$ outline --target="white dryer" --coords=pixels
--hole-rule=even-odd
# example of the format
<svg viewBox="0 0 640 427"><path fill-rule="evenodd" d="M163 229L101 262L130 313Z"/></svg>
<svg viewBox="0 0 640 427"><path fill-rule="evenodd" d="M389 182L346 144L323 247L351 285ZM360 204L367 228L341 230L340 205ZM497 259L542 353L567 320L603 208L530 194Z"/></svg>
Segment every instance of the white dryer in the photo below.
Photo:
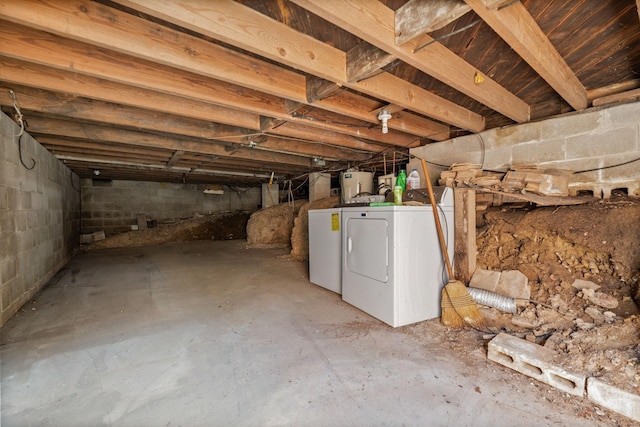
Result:
<svg viewBox="0 0 640 427"><path fill-rule="evenodd" d="M431 206L399 206L342 208L342 296L343 300L393 327L401 326L438 317L441 313L440 303L441 291L448 280L440 247ZM453 260L454 224L453 193L450 188L439 188L438 209L450 256Z"/></svg>

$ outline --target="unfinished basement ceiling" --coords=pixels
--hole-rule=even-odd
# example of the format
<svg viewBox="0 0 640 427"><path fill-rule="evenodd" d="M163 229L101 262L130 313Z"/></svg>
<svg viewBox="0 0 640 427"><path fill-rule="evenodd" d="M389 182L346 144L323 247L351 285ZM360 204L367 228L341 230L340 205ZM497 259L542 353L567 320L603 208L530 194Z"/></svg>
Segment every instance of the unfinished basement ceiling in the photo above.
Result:
<svg viewBox="0 0 640 427"><path fill-rule="evenodd" d="M637 0L570 0L566 1L456 0L266 0L160 1L156 0L80 1L0 0L0 101L5 112L16 113L10 89L16 96L29 133L80 176L119 179L252 185L268 181L272 173L280 179L296 179L311 171L338 170L354 165L369 170L381 170L384 163L406 160L408 148L497 127L540 119L608 103L611 95L633 100L640 87L640 24ZM378 115L383 110L390 112L389 132L383 135Z"/></svg>

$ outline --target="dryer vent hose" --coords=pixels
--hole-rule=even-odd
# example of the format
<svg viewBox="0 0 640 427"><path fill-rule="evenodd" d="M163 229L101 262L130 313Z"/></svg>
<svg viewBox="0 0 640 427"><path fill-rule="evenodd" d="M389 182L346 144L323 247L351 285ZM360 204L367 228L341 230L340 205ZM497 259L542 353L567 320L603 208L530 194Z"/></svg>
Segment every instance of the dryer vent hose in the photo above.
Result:
<svg viewBox="0 0 640 427"><path fill-rule="evenodd" d="M468 289L470 295L476 303L492 307L505 312L516 313L516 300L513 298L507 297L482 289L470 287Z"/></svg>

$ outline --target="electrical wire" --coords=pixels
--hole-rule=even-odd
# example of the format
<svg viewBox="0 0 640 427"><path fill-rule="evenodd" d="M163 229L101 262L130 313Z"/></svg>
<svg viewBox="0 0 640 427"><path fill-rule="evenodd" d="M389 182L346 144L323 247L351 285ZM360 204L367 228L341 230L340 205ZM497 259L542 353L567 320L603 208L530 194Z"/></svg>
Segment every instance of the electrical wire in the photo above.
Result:
<svg viewBox="0 0 640 427"><path fill-rule="evenodd" d="M427 47L432 44L440 41L462 32L467 30L482 22L482 19L478 19L467 25L459 29L431 40L428 42L414 49L413 54Z"/></svg>
<svg viewBox="0 0 640 427"><path fill-rule="evenodd" d="M581 170L573 172L575 173L584 173L591 172L608 169L622 166L636 162L640 161L640 157L628 161L612 165L605 166L596 168Z"/></svg>

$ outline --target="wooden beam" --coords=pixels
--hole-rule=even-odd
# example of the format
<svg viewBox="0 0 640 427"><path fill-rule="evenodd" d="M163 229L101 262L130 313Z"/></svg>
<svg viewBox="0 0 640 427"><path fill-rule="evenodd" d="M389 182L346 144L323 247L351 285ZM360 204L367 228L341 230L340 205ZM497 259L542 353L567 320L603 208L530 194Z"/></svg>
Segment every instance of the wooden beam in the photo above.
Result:
<svg viewBox="0 0 640 427"><path fill-rule="evenodd" d="M307 127L298 123L290 122L286 122L277 127L279 136L286 136L292 138L309 141L317 141L342 147L372 152L374 153L383 151L387 147L380 145L372 144L358 138L345 135L341 135L328 131L320 129L316 129L311 135Z"/></svg>
<svg viewBox="0 0 640 427"><path fill-rule="evenodd" d="M463 0L410 0L395 11L395 41L398 46L425 34L442 28L472 10Z"/></svg>
<svg viewBox="0 0 640 427"><path fill-rule="evenodd" d="M476 194L474 189L454 188L454 220L455 226L454 241L455 239L454 254L455 279L468 284L476 268L476 257L477 253L476 240Z"/></svg>
<svg viewBox="0 0 640 427"><path fill-rule="evenodd" d="M158 112L111 103L65 94L18 85L12 85L11 88L19 100L21 108L26 115L31 111L56 115L75 119L109 123L116 125L206 139L227 138L234 136L242 137L256 132L248 129L216 123L212 121L187 118L165 113ZM0 105L12 106L12 101L6 92L0 92Z"/></svg>
<svg viewBox="0 0 640 427"><path fill-rule="evenodd" d="M176 150L173 154L170 159L166 164L166 168L172 168L181 158L185 153L185 151L183 150Z"/></svg>
<svg viewBox="0 0 640 427"><path fill-rule="evenodd" d="M29 120L29 133L35 136L42 134L84 139L125 144L133 144L144 147L173 150L183 150L189 152L259 161L279 163L302 166L310 166L310 160L306 157L264 151L252 150L250 148L233 146L229 144L214 143L210 140L186 139L121 129L115 129L99 125L43 118L34 117Z"/></svg>
<svg viewBox="0 0 640 427"><path fill-rule="evenodd" d="M364 121L372 123L379 124L378 112L383 106L391 104L385 103L383 104L368 97L361 96L348 91L344 91L336 95L314 102L314 104L326 110L339 113L345 110L352 111L352 115ZM422 137L427 137L434 140L442 141L450 138L450 131L448 126L414 114L409 111L403 111L402 114L394 115L394 120L390 120L388 124L390 128L401 130Z"/></svg>
<svg viewBox="0 0 640 427"><path fill-rule="evenodd" d="M394 61L396 58L389 54L366 42L361 42L347 52L346 61L347 82L356 82L377 73L380 73L382 68Z"/></svg>
<svg viewBox="0 0 640 427"><path fill-rule="evenodd" d="M631 90L635 89L640 88L640 79L632 79L621 82L618 82L607 86L594 89L587 91L587 97L589 101L593 101L595 99L617 94Z"/></svg>
<svg viewBox="0 0 640 427"><path fill-rule="evenodd" d="M380 124L376 114L381 105L376 101L349 91L338 84L310 75L307 79L307 93L308 103L326 110L356 118L375 124ZM390 128L423 137L432 136L432 139L440 141L450 139L449 126L416 115L404 110L403 114L397 116L389 124Z"/></svg>
<svg viewBox="0 0 640 427"><path fill-rule="evenodd" d="M439 43L434 42L421 49L412 40L398 47L395 42L395 19L393 10L377 0L347 0L332 2L321 0L291 0L292 2L389 53L407 63L517 122L525 122L529 120L530 109L528 105L487 76L482 84L475 84L474 76L481 71L471 65ZM423 36L420 40L433 41L429 36Z"/></svg>
<svg viewBox="0 0 640 427"><path fill-rule="evenodd" d="M278 152L292 153L331 160L361 161L369 159L371 155L361 152L311 141L307 142L298 139L284 138L279 136L267 135L263 135L257 138L245 138L242 142L248 144L252 141L257 144L257 149L265 149Z"/></svg>
<svg viewBox="0 0 640 427"><path fill-rule="evenodd" d="M118 10L86 0L51 2L43 2L36 0L25 0L18 2L0 2L0 15L4 19L43 30L48 32L130 55L142 59L192 72L274 95L305 102L305 79L303 75L266 62L255 59L223 47ZM171 7L177 14L183 9L172 3Z"/></svg>
<svg viewBox="0 0 640 427"><path fill-rule="evenodd" d="M515 2L504 8L491 10L480 0L465 0L468 5L503 39L566 101L576 110L582 110L588 107L586 90L575 74L569 67L521 2Z"/></svg>
<svg viewBox="0 0 640 427"><path fill-rule="evenodd" d="M640 89L635 89L629 91L594 99L592 103L594 107L600 106L613 103L620 102L635 100L640 99Z"/></svg>
<svg viewBox="0 0 640 427"><path fill-rule="evenodd" d="M191 30L196 31L224 42L333 82L358 90L362 89L359 83L349 83L346 78L346 53L323 42L287 26L253 9L231 0L217 0L214 7L207 7L197 0L184 0L178 3L172 1L140 0L118 0L119 3ZM467 116L475 114L458 106L455 112L445 111L451 103L444 99L431 94L432 100L436 98L442 101L436 108L423 109L426 104L416 102L412 110L447 123L449 118L455 118L455 124L465 129L475 128L475 123L460 125ZM402 105L402 94L398 97L395 92L386 90L382 93L369 94L382 98L391 103ZM402 85L402 92L419 91L419 87L401 79L395 85ZM332 8L341 6L344 2L324 2ZM390 19L393 24L393 12L388 8L391 13ZM361 22L357 25L367 25ZM463 114L458 113L462 108Z"/></svg>
<svg viewBox="0 0 640 427"><path fill-rule="evenodd" d="M485 129L485 119L480 115L472 112L450 101L443 99L420 87L407 88L402 79L388 73L383 73L357 83L353 86L363 93L371 95L382 94L384 98L389 99L393 98L395 104L414 111L430 111L437 110L438 114L431 114L440 120L474 132L479 132Z"/></svg>
<svg viewBox="0 0 640 427"><path fill-rule="evenodd" d="M79 139L69 138L51 135L47 135L43 138L41 135L37 140L43 145L49 147L54 147L61 150L72 149L84 150L85 154L89 152L94 152L94 150L99 150L136 155L161 157L165 159L171 155L171 151L169 150L144 147L140 147L130 144L109 143L101 142L94 142L84 139Z"/></svg>
<svg viewBox="0 0 640 427"><path fill-rule="evenodd" d="M129 58L125 56L76 42L69 41L53 35L21 26L7 24L6 26L0 25L0 54L61 69L67 68L74 76L83 77L79 73L90 75L164 93L169 93L190 98L190 100L159 103L156 107L147 102L147 108L153 109L174 107L184 115L192 114L191 109L181 108L183 103L191 103L194 99L217 104L210 107L196 108L196 112L204 110L207 120L230 121L237 123L243 120L246 128L259 129L258 120L254 113L295 121L302 121L292 117L285 109L285 100L273 96L203 77ZM320 122L308 122L304 124L313 128L323 128L357 137L394 145L405 146L411 137L401 132L391 132L384 135L374 130L360 130L339 124L346 120L336 120L330 123ZM100 99L115 96L106 88L98 88L93 92L82 95ZM52 85L48 88L64 91L55 87L55 83L63 84L68 92L67 81L60 78L50 70ZM145 102L144 98L126 96L117 102L126 104ZM355 112L341 111L342 114L360 115L361 106L353 106ZM236 108L247 110L244 116L238 117L243 113ZM222 106L227 106L231 109L227 111ZM74 58L71 64L68 58ZM209 90L201 90L204 86Z"/></svg>

